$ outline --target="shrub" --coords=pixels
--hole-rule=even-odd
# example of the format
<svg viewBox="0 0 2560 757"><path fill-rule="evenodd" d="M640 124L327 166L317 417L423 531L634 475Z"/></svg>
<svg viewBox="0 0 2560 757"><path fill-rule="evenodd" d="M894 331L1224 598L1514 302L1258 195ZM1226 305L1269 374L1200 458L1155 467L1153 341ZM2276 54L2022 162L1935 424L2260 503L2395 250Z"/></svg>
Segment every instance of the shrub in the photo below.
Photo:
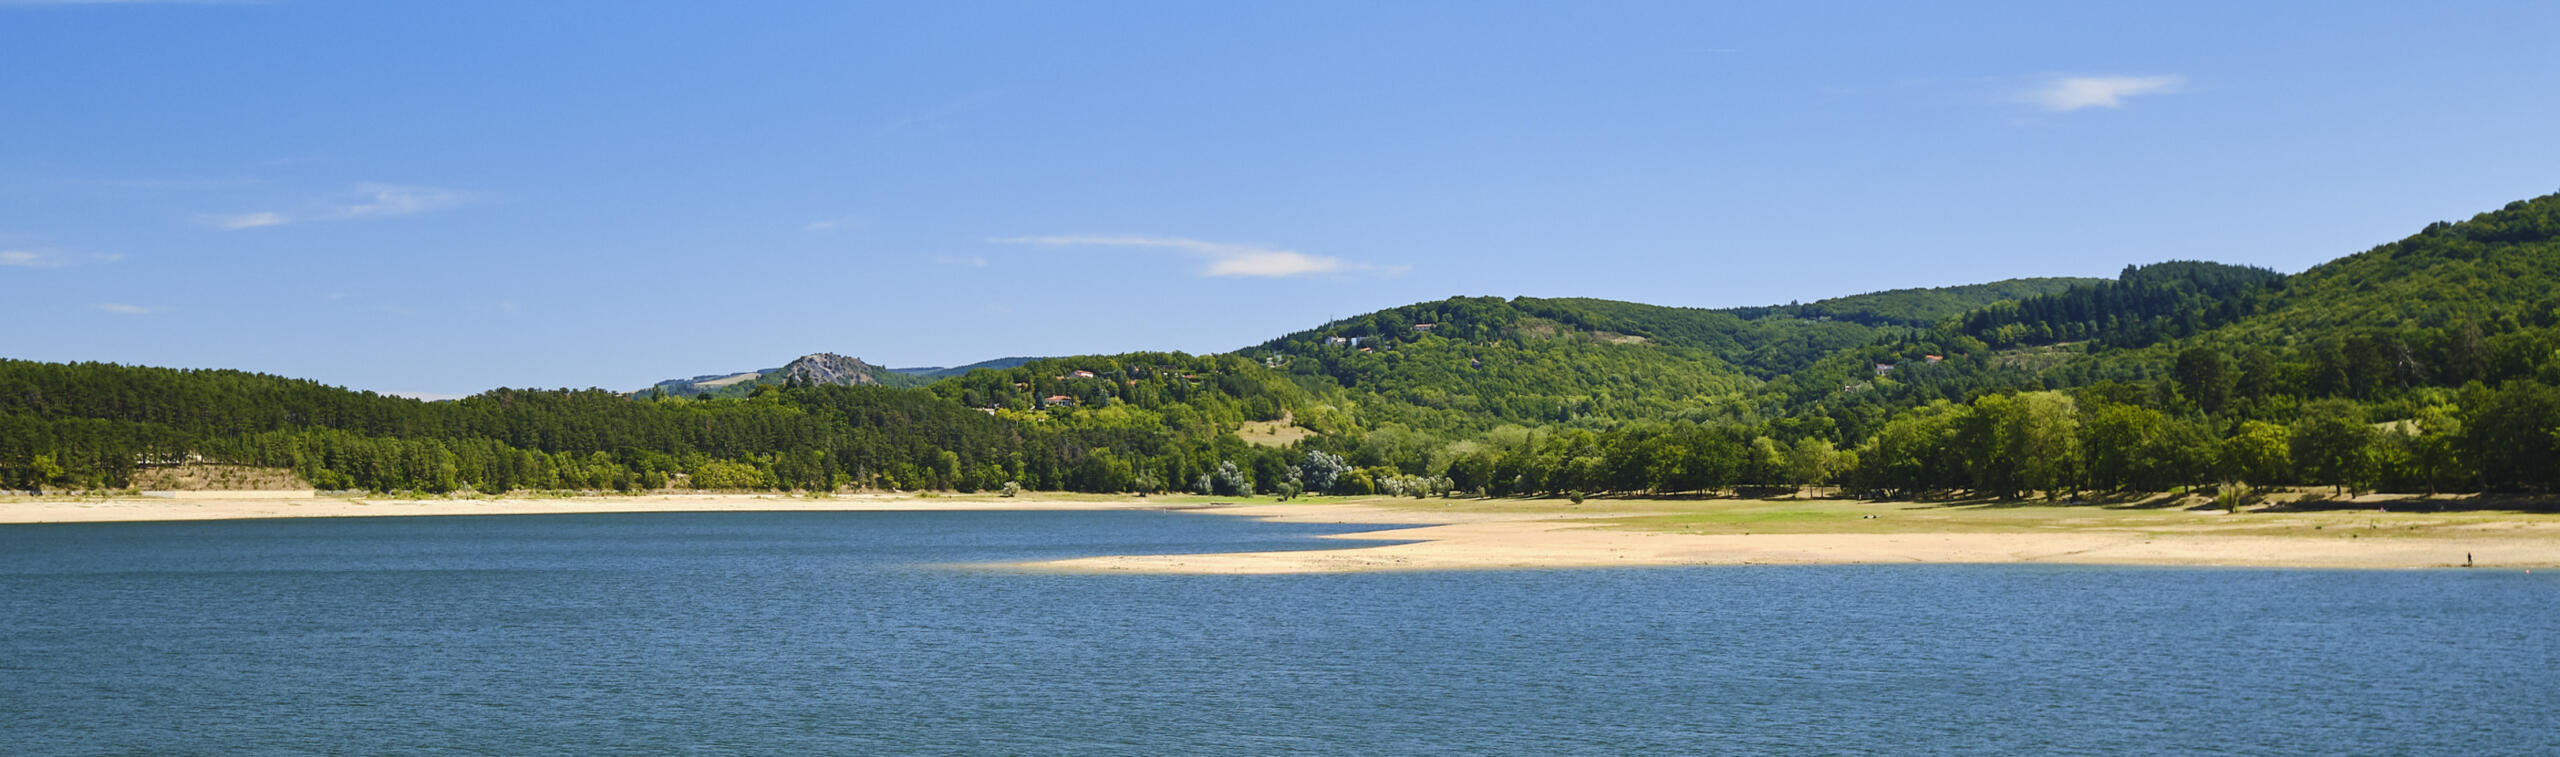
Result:
<svg viewBox="0 0 2560 757"><path fill-rule="evenodd" d="M1334 491L1342 474L1352 469L1342 456L1320 451L1308 452L1307 458L1298 466L1298 473L1308 492L1313 493Z"/></svg>
<svg viewBox="0 0 2560 757"><path fill-rule="evenodd" d="M2222 506L2227 512L2237 514L2243 502L2252 492L2250 487L2243 483L2226 482L2218 485L2215 497L2215 503Z"/></svg>
<svg viewBox="0 0 2560 757"><path fill-rule="evenodd" d="M1222 461L1212 477L1212 483L1215 494L1231 496L1249 496L1255 492L1253 481L1232 461Z"/></svg>

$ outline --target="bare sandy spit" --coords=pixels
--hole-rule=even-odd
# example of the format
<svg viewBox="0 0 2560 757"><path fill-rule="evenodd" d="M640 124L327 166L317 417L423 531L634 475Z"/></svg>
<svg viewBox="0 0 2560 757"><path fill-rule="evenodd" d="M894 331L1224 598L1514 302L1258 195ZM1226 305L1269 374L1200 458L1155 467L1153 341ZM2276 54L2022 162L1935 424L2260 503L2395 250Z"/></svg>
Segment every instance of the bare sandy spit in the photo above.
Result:
<svg viewBox="0 0 2560 757"><path fill-rule="evenodd" d="M0 524L221 520L234 519L668 512L1046 510L1164 509L1168 503L1131 498L972 498L858 494L816 498L770 494L696 494L468 499L352 498L316 495L308 491L202 491L161 493L135 497L91 498L0 497Z"/></svg>
<svg viewBox="0 0 2560 757"><path fill-rule="evenodd" d="M1711 565L1935 563L2041 563L2388 569L2460 567L2560 568L2560 515L2541 513L2427 513L2397 502L2398 512L2354 510L2233 515L2185 510L2069 507L1970 507L1846 501L1599 501L1581 507L1536 500L1235 504L1188 497L1146 498L1045 494L1017 497L854 494L815 498L776 494L697 494L469 499L318 496L308 491L196 492L103 498L0 497L0 524L217 520L230 519L671 512L1179 510L1289 522L1376 525L1378 530L1332 535L1342 548L1209 554L1106 556L1004 565L1042 571L1163 574L1257 574Z"/></svg>
<svg viewBox="0 0 2560 757"><path fill-rule="evenodd" d="M2397 539L2373 525L2368 535L2324 528L2315 535L2255 535L2216 533L2213 516L2180 514L2201 524L2172 523L2134 528L2103 526L2043 532L1964 532L1696 534L1627 528L1638 514L1596 518L1582 513L1494 513L1319 504L1315 505L1251 505L1198 510L1203 513L1256 517L1280 522L1406 524L1324 538L1399 543L1320 550L1094 557L1016 564L1020 568L1072 572L1170 574L1275 574L1395 571L1727 565L1942 563L2039 563L2373 569L2460 567L2560 567L2560 524L2543 518L2484 525L2472 532ZM2352 516L2324 518L2350 524Z"/></svg>

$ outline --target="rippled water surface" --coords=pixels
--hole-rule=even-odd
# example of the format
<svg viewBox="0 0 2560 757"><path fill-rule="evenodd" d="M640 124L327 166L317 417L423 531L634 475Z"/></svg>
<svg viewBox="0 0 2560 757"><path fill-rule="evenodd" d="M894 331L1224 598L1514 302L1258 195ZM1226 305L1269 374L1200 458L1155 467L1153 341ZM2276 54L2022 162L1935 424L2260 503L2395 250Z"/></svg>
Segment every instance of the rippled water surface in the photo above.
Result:
<svg viewBox="0 0 2560 757"><path fill-rule="evenodd" d="M2500 571L2348 572L2017 566L1770 567L1213 577L1045 575L951 564L1118 553L1327 547L1310 536L1345 529L1171 513L952 513L656 514L0 526L0 738L9 754L150 753L1403 753L2244 753L2551 754L2560 745L2560 576Z"/></svg>

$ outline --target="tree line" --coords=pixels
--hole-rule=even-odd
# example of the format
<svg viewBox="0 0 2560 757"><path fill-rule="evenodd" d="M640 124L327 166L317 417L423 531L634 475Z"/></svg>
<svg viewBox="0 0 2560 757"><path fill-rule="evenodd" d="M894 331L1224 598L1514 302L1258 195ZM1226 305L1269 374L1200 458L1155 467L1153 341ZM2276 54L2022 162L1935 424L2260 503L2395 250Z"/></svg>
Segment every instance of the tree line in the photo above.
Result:
<svg viewBox="0 0 2560 757"><path fill-rule="evenodd" d="M746 398L636 400L603 390L498 390L451 402L423 402L250 373L0 360L0 484L13 489L120 488L143 466L208 462L291 469L319 488L381 491L646 490L668 487L825 490L846 487L980 491L1004 486L1089 491L1172 490L1230 460L1273 473L1287 466L1278 452L1247 446L1232 433L1247 416L1285 414L1292 397L1269 375L1221 375L1261 370L1241 357L1129 356L1131 363L1170 363L1195 378L1158 382L1159 395L1124 383L1104 397L1098 379L1082 388L1091 405L1014 410L974 408L927 390L836 386L764 386ZM1116 391L1146 395L1152 410L1119 398ZM1109 367L1098 359L1075 371Z"/></svg>
<svg viewBox="0 0 2560 757"><path fill-rule="evenodd" d="M1358 316L1229 355L1142 353L1037 360L943 379L920 389L759 384L743 397L630 397L606 391L504 389L432 404L253 373L0 360L0 484L19 489L121 487L140 467L206 461L292 469L319 487L384 491L926 488L971 491L1016 487L1098 492L1567 494L1578 492L1696 493L1825 484L1877 496L2061 497L2218 483L2428 491L2552 491L2560 460L2560 197L2550 195L2285 277L2254 268L2185 262L2132 267L2110 282L2048 280L1954 292L1883 293L1870 302L1732 312L1577 300L1458 298ZM1245 443L1238 428L1284 422L1313 434L1284 448ZM1965 297L2041 292L1913 325ZM1804 316L1882 307L1881 326Z"/></svg>

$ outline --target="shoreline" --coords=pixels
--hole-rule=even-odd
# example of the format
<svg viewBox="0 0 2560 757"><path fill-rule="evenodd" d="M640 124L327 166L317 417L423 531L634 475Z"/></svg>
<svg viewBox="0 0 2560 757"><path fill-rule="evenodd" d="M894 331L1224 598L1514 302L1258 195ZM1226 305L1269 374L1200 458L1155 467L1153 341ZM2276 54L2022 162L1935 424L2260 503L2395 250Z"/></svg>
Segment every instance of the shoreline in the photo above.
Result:
<svg viewBox="0 0 2560 757"><path fill-rule="evenodd" d="M1011 499L874 494L849 494L815 498L776 494L671 494L541 497L500 497L473 499L319 496L307 491L217 492L153 492L138 496L83 498L0 497L0 525L206 521L247 519L716 512L1051 511L1080 510L1154 510L1183 508L1184 504L1133 498L1093 499L1029 496Z"/></svg>
<svg viewBox="0 0 2560 757"><path fill-rule="evenodd" d="M1374 529L1316 537L1342 543L1301 550L1196 554L1114 555L980 565L987 568L1093 574L1220 575L1730 565L2037 563L2354 569L2407 569L2449 567L2560 568L2560 514L2529 512L2399 512L2363 510L2226 514L2169 508L1933 504L1839 500L1594 500L1588 507L1549 500L1365 500L1287 503L1218 501L1212 498L1036 494L1016 497L860 493L818 497L743 493L491 498L382 498L319 496L309 491L157 492L142 496L87 498L0 497L0 525L306 518L709 512L858 512L1138 510L1179 511L1280 522L1371 525Z"/></svg>
<svg viewBox="0 0 2560 757"><path fill-rule="evenodd" d="M2375 539L2342 528L2341 535L2317 537L2221 534L2177 524L2157 528L2032 531L1919 530L1884 533L1681 533L1633 523L1662 513L1447 512L1353 504L1258 504L1208 509L1201 513L1285 522L1379 525L1381 529L1317 537L1330 540L1398 542L1293 551L1101 556L1015 563L1003 567L1049 572L1104 574L1239 575L1418 571L1748 565L1955 564L2051 564L2338 569L2505 568L2524 569L2560 567L2560 518L2493 516L2476 533L2411 538L2393 537L2374 525ZM2358 512L2326 520L2352 520Z"/></svg>

